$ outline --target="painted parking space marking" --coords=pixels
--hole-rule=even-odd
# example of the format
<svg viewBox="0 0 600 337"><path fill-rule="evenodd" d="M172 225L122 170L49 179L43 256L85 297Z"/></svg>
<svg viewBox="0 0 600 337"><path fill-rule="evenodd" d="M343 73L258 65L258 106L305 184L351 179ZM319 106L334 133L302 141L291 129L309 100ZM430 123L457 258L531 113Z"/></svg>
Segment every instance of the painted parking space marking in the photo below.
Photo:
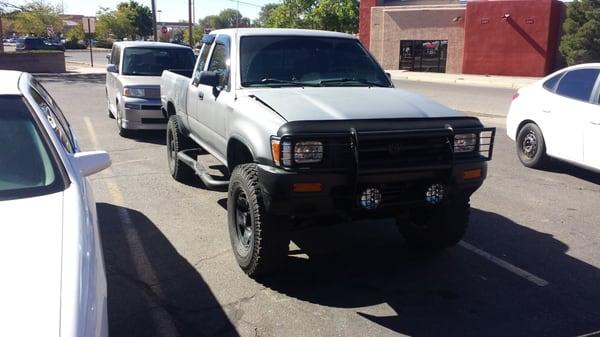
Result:
<svg viewBox="0 0 600 337"><path fill-rule="evenodd" d="M462 247L474 253L499 266L541 287L548 286L549 282L531 273L508 262L491 254L476 247L464 241L460 241L459 244Z"/></svg>

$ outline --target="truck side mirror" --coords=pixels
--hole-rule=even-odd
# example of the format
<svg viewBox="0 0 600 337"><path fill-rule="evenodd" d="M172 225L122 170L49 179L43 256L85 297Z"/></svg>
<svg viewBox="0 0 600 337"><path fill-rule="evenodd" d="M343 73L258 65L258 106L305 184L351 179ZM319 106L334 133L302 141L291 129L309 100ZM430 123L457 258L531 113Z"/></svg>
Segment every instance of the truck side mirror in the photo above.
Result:
<svg viewBox="0 0 600 337"><path fill-rule="evenodd" d="M114 73L118 73L118 70L116 65L114 64L108 64L106 67L107 72Z"/></svg>
<svg viewBox="0 0 600 337"><path fill-rule="evenodd" d="M212 71L203 71L199 73L198 81L196 81L200 84L210 86L214 88L218 87L220 83L219 73Z"/></svg>

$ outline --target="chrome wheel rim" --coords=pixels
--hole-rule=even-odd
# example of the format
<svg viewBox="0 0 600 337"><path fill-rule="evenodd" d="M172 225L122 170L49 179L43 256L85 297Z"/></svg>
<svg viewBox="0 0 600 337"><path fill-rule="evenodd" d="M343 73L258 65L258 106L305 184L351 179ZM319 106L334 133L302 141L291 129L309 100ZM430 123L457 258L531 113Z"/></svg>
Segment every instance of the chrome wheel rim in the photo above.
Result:
<svg viewBox="0 0 600 337"><path fill-rule="evenodd" d="M168 144L168 148L167 152L169 161L169 165L171 172L173 172L175 164L175 159L177 155L176 150L175 142L173 140L173 136L171 132L167 130Z"/></svg>
<svg viewBox="0 0 600 337"><path fill-rule="evenodd" d="M523 153L526 157L530 159L534 158L537 153L538 149L538 143L537 136L534 131L529 131L525 136L522 141L521 147Z"/></svg>

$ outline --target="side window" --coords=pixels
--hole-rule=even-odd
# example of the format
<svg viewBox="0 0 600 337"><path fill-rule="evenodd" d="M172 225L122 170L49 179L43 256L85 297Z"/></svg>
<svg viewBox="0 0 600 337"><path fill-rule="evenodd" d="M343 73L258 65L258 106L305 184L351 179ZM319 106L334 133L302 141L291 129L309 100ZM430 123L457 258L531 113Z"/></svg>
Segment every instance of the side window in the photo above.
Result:
<svg viewBox="0 0 600 337"><path fill-rule="evenodd" d="M110 63L113 64L117 63L116 62L116 51L117 47L115 46L113 46L111 53L110 59Z"/></svg>
<svg viewBox="0 0 600 337"><path fill-rule="evenodd" d="M195 76L194 80L197 84L199 80L199 76L200 72L204 70L210 51L212 45L210 44L203 44L200 53L195 71L194 72Z"/></svg>
<svg viewBox="0 0 600 337"><path fill-rule="evenodd" d="M556 93L563 96L587 102L589 102L597 78L600 71L600 69L578 69L569 72L564 75L560 81L557 88Z"/></svg>
<svg viewBox="0 0 600 337"><path fill-rule="evenodd" d="M113 64L116 66L117 72L119 71L121 55L121 50L117 45L115 48Z"/></svg>
<svg viewBox="0 0 600 337"><path fill-rule="evenodd" d="M73 153L74 151L74 147L70 135L69 129L63 125L52 108L51 104L50 104L43 98L41 94L36 91L33 87L30 87L30 92L37 106L46 114L46 118L63 145L63 146L68 152Z"/></svg>
<svg viewBox="0 0 600 337"><path fill-rule="evenodd" d="M564 74L565 73L560 73L547 80L543 85L544 87L545 88L550 91L555 92L557 84Z"/></svg>
<svg viewBox="0 0 600 337"><path fill-rule="evenodd" d="M225 90L229 92L230 79L229 64L230 60L229 41L229 37L219 36L218 38L211 57L209 66L208 70L217 72L219 74L220 80L219 86Z"/></svg>

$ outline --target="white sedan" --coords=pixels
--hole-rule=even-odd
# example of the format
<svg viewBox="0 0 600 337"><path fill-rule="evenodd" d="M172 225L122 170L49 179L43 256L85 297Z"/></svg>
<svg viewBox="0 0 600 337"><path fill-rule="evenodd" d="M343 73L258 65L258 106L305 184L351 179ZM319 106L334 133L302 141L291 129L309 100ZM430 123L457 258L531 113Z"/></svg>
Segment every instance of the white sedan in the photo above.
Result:
<svg viewBox="0 0 600 337"><path fill-rule="evenodd" d="M600 172L600 63L578 65L563 69L515 93L507 119L507 132L509 137L516 141L518 157L525 166L537 168L543 166L547 158L551 157L567 161L579 166Z"/></svg>
<svg viewBox="0 0 600 337"><path fill-rule="evenodd" d="M107 336L107 284L95 204L86 177L110 166L110 157L105 151L80 152L69 125L56 103L41 85L29 74L10 71L0 71L0 269L2 273L0 280L0 336Z"/></svg>

